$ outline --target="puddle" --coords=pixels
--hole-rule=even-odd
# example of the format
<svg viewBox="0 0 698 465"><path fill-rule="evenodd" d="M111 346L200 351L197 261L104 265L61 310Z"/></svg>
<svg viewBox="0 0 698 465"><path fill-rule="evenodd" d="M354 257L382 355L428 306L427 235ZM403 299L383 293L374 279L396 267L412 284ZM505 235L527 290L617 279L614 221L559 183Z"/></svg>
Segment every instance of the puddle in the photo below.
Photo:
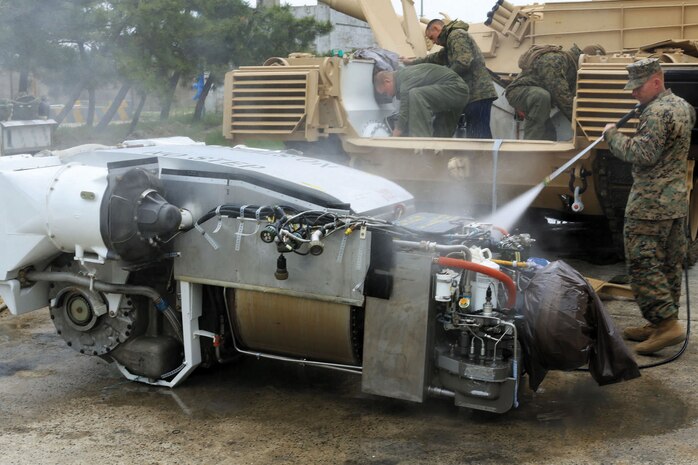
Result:
<svg viewBox="0 0 698 465"><path fill-rule="evenodd" d="M622 383L600 387L590 378L580 374L550 373L537 393L527 389L521 400L521 407L508 417L518 422L535 423L545 428L564 428L568 433L576 430L591 439L600 439L634 437L641 435L656 435L676 430L690 423L692 417L691 406L684 400L682 394L673 390L660 380L645 377Z"/></svg>
<svg viewBox="0 0 698 465"><path fill-rule="evenodd" d="M19 330L17 326L16 322L6 321L0 321L0 343L15 340L19 337Z"/></svg>
<svg viewBox="0 0 698 465"><path fill-rule="evenodd" d="M18 373L27 372L31 371L31 367L26 364L27 363L21 362L12 361L10 362L0 362L0 377L12 376Z"/></svg>
<svg viewBox="0 0 698 465"><path fill-rule="evenodd" d="M260 361L249 359L233 364L198 370L182 385L173 389L124 381L103 388L101 392L102 401L111 406L144 405L165 411L177 411L186 417L203 418L225 418L249 410L251 415L259 415L259 404L284 403L283 399L287 399L295 405L310 408L315 395L332 400L339 397L350 405L360 401L351 397L360 391L360 376L266 361Z"/></svg>
<svg viewBox="0 0 698 465"><path fill-rule="evenodd" d="M15 375L22 378L41 378L51 376L56 374L55 370L47 369L41 370L18 370Z"/></svg>

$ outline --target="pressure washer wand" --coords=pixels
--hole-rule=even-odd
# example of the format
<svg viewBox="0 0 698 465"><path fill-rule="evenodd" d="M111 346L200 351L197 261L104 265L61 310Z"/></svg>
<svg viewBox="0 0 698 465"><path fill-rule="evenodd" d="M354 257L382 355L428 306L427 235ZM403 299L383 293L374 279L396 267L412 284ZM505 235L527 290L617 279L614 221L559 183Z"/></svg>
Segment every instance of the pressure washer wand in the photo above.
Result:
<svg viewBox="0 0 698 465"><path fill-rule="evenodd" d="M543 180L543 185L546 186L554 179L565 171L577 161L603 140L603 134L583 150ZM616 127L619 128L626 124L627 122L637 114L640 108L640 104L638 104L629 112L625 115L616 123Z"/></svg>

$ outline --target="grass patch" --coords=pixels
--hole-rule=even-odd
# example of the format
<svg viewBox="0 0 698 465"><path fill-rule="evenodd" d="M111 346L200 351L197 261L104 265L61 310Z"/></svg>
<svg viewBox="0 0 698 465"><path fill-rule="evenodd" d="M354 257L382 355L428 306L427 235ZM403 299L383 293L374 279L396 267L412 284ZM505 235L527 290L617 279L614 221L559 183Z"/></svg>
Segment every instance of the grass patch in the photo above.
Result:
<svg viewBox="0 0 698 465"><path fill-rule="evenodd" d="M59 126L53 137L53 149L64 149L84 144L100 144L111 146L118 144L126 140L155 138L160 137L184 136L209 145L231 146L238 143L225 139L222 133L223 114L206 114L202 121L196 122L192 121L193 112L175 114L165 121L160 121L157 114L144 114L136 128L132 133L128 135L129 123L115 123L102 130L85 126ZM266 140L249 140L244 143L251 147L273 150L283 150L285 147L283 142Z"/></svg>
<svg viewBox="0 0 698 465"><path fill-rule="evenodd" d="M184 136L199 142L204 142L209 145L231 145L229 141L223 137L221 128L223 118L222 114L207 114L202 121L192 122L192 113L177 114L165 121L143 119L132 133L128 135L129 123L111 124L106 129L99 129L82 126L60 126L55 132L53 138L53 148L58 149L63 149L83 144L95 143L111 146L130 139L143 139L161 137Z"/></svg>

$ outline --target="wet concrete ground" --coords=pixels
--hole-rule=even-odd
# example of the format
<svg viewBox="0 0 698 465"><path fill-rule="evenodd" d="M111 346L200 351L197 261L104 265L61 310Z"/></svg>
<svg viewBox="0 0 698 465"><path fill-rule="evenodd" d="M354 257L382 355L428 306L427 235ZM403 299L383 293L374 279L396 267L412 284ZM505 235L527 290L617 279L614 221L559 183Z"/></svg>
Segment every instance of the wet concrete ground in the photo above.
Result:
<svg viewBox="0 0 698 465"><path fill-rule="evenodd" d="M111 366L97 358L80 355L67 347L55 331L46 310L14 318L5 311L0 316L0 464L277 464L514 464L698 464L698 390L694 379L698 376L698 356L695 343L690 344L684 356L672 364L643 371L641 379L599 388L586 372L550 373L536 393L524 388L518 409L499 415L455 408L447 399L432 399L422 405L361 394L358 376L251 359L217 369L197 372L182 386L173 390L128 382ZM635 303L614 301L605 303L618 326L641 323ZM622 271L622 266L592 266L582 262L571 262L586 275L605 279ZM698 270L691 269L691 297L698 303ZM642 356L641 363L657 360Z"/></svg>

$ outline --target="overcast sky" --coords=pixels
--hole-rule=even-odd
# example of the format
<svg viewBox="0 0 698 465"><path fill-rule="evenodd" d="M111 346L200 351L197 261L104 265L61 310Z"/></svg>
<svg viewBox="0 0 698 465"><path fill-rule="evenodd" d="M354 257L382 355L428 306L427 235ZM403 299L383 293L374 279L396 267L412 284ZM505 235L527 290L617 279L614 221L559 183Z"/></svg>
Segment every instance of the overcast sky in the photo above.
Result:
<svg viewBox="0 0 698 465"><path fill-rule="evenodd" d="M424 16L431 18L441 17L438 13L442 11L446 13L452 18L457 18L469 22L475 22L480 23L485 21L487 12L495 5L496 0L414 0L416 12L419 16L422 5ZM316 5L318 1L312 0L281 0L282 3L287 3L295 6L304 5ZM536 0L507 0L514 5L523 5L536 3ZM392 0L396 10L400 15L401 9L399 0ZM574 0L556 0L559 1L576 1ZM544 1L538 0L538 3L545 3Z"/></svg>

